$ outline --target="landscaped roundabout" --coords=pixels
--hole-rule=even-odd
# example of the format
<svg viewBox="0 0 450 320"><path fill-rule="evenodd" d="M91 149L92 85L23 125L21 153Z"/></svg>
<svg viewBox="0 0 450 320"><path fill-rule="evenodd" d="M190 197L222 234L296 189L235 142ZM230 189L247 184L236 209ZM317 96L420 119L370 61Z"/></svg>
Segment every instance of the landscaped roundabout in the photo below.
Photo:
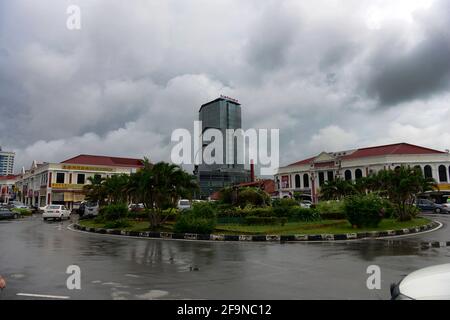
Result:
<svg viewBox="0 0 450 320"><path fill-rule="evenodd" d="M310 208L303 207L298 199L280 199L272 200L267 193L257 188L233 187L222 189L219 201L213 202L194 202L191 209L181 211L176 209L178 198L189 196L197 187L192 177L176 166L164 163L152 165L146 160L144 169L131 176L114 176L103 181L93 182L85 190L89 199L102 203L100 214L94 219L81 221L74 227L79 230L107 234L141 237L195 240L250 241L327 241L375 238L407 235L439 228L441 224L418 216L419 210L414 205L416 194L434 189L434 181L424 178L420 170L416 168L401 167L395 170L384 170L354 182L337 179L326 183L321 189L321 201ZM131 212L126 204L131 201L143 204L144 209Z"/></svg>

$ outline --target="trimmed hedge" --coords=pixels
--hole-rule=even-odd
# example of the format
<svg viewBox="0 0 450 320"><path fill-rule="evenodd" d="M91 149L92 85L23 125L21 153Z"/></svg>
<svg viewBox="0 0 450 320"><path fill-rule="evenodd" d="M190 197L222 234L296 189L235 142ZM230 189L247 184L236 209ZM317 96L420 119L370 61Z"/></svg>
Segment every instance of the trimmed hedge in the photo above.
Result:
<svg viewBox="0 0 450 320"><path fill-rule="evenodd" d="M245 218L245 224L248 225L275 225L279 224L283 226L288 222L287 218L267 217L262 217L250 216Z"/></svg>
<svg viewBox="0 0 450 320"><path fill-rule="evenodd" d="M175 233L185 233L206 234L211 234L214 230L217 222L213 219L203 218L194 216L191 212L187 214L184 214L178 217L175 224L173 229Z"/></svg>

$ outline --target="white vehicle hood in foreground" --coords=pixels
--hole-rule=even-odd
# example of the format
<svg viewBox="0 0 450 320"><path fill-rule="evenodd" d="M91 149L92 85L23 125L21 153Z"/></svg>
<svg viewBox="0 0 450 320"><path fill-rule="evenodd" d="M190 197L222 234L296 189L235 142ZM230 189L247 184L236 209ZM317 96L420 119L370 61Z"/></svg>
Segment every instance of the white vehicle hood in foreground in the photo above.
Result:
<svg viewBox="0 0 450 320"><path fill-rule="evenodd" d="M420 300L450 300L450 264L440 265L426 268L416 271L410 274L401 281L399 289L401 294L405 295L413 299Z"/></svg>

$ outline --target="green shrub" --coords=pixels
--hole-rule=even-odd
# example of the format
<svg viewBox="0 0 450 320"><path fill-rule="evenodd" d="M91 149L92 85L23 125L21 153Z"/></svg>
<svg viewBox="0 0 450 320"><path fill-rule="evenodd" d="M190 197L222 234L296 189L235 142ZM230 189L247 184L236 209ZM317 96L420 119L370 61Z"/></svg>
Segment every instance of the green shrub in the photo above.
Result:
<svg viewBox="0 0 450 320"><path fill-rule="evenodd" d="M357 195L348 197L345 201L344 207L347 218L351 225L359 228L368 227L377 227L383 218L384 216L384 200L378 196L373 194L367 195Z"/></svg>
<svg viewBox="0 0 450 320"><path fill-rule="evenodd" d="M199 203L194 203L190 212L194 217L200 218L211 219L215 219L216 217L216 213L213 207L210 203L206 202L197 202Z"/></svg>
<svg viewBox="0 0 450 320"><path fill-rule="evenodd" d="M248 205L250 205L258 207L265 206L269 203L270 203L270 199L266 192L253 188L244 188L238 191L238 195L237 204L242 208Z"/></svg>
<svg viewBox="0 0 450 320"><path fill-rule="evenodd" d="M284 198L282 199L276 199L272 201L272 205L274 208L277 207L289 207L298 206L298 202L296 200L288 198Z"/></svg>
<svg viewBox="0 0 450 320"><path fill-rule="evenodd" d="M240 211L242 217L256 216L257 217L273 217L274 215L273 210L271 207L268 207L264 208L246 208Z"/></svg>
<svg viewBox="0 0 450 320"><path fill-rule="evenodd" d="M129 213L128 208L126 204L112 204L102 208L100 212L101 217L106 221L113 221L125 218L127 217Z"/></svg>
<svg viewBox="0 0 450 320"><path fill-rule="evenodd" d="M320 221L321 217L317 210L313 209L311 209L303 208L299 206L297 207L291 207L289 213L289 217L294 220L299 221L305 222Z"/></svg>
<svg viewBox="0 0 450 320"><path fill-rule="evenodd" d="M324 201L317 204L316 204L315 208L320 215L322 219L327 220L335 220L346 219L345 209L344 207L345 205L344 201Z"/></svg>
<svg viewBox="0 0 450 320"><path fill-rule="evenodd" d="M284 225L289 220L286 218L268 217L250 216L249 216L244 219L246 225L275 225L279 224Z"/></svg>
<svg viewBox="0 0 450 320"><path fill-rule="evenodd" d="M131 223L126 219L122 218L122 219L115 220L113 221L109 221L105 223L104 228L109 229L113 229L126 228L131 226Z"/></svg>
<svg viewBox="0 0 450 320"><path fill-rule="evenodd" d="M30 216L32 215L32 211L30 209L20 208L14 208L10 211L17 213L22 216Z"/></svg>
<svg viewBox="0 0 450 320"><path fill-rule="evenodd" d="M216 220L211 218L196 217L191 211L191 213L183 214L178 217L175 224L173 229L175 233L184 233L205 234L210 234L214 231L216 224Z"/></svg>

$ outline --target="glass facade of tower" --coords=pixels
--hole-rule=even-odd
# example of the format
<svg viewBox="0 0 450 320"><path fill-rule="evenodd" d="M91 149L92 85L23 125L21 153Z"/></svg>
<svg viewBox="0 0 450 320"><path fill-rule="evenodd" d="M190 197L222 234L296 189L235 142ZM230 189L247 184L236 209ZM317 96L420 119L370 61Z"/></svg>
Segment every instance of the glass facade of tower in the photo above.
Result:
<svg viewBox="0 0 450 320"><path fill-rule="evenodd" d="M12 152L8 152L2 151L1 146L0 149L0 176L13 174L14 162L15 154Z"/></svg>
<svg viewBox="0 0 450 320"><path fill-rule="evenodd" d="M248 171L244 170L244 164L237 164L237 144L230 141L226 142L226 129L242 129L241 105L238 102L224 98L219 98L202 106L199 112L199 120L202 121L202 133L209 129L217 129L221 131L224 138L223 144L223 164L214 164L210 165L202 164L196 169L195 173L199 178L201 193L201 198L206 198L215 192L225 187L244 182L250 181L250 175ZM227 154L233 152L233 164L227 164Z"/></svg>

